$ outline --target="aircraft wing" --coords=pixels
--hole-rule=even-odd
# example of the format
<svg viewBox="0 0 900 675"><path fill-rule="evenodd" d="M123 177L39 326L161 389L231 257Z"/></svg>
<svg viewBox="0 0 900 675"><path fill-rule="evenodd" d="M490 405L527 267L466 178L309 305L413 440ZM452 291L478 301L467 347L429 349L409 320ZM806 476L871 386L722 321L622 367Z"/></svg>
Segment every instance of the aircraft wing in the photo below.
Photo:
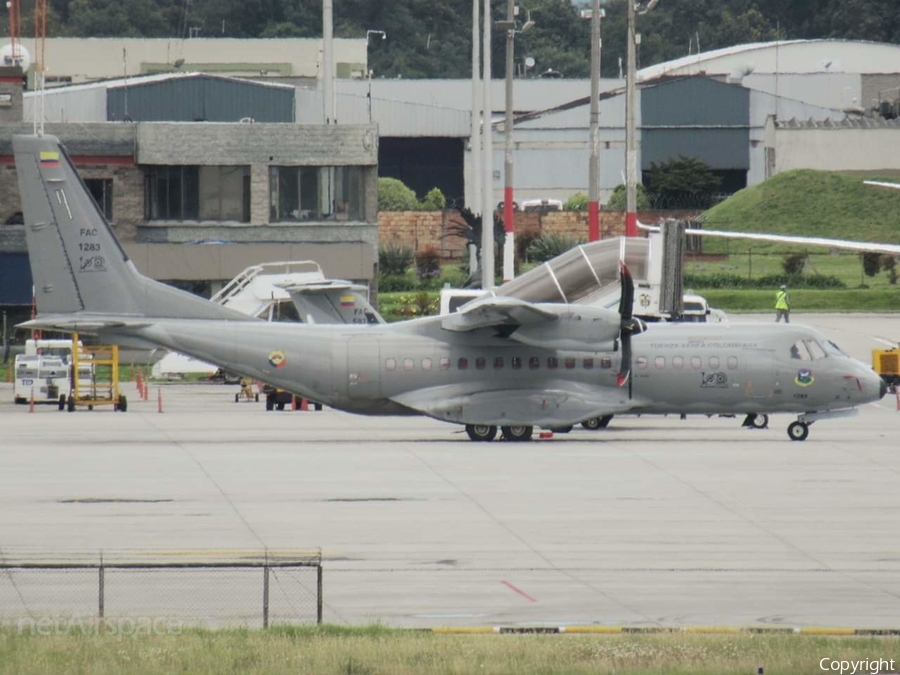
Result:
<svg viewBox="0 0 900 675"><path fill-rule="evenodd" d="M504 296L502 297L489 297L468 303L457 312L443 317L441 324L443 329L456 332L465 332L495 326L524 326L549 323L559 320L559 315L523 300Z"/></svg>
<svg viewBox="0 0 900 675"><path fill-rule="evenodd" d="M496 424L499 418L509 425L561 426L579 423L587 418L632 411L641 407L641 401L628 398L628 389L615 386L612 378L609 386L588 386L580 383L556 380L538 388L479 390L483 382L474 387L471 383L446 385L412 391L393 397L393 401L438 420L474 424Z"/></svg>
<svg viewBox="0 0 900 675"><path fill-rule="evenodd" d="M707 236L732 239L741 239L778 242L790 244L813 245L862 252L874 252L900 255L900 245L835 239L819 237L812 237L729 231L724 231L686 228L685 235ZM653 232L659 232L659 227L641 224L640 228Z"/></svg>

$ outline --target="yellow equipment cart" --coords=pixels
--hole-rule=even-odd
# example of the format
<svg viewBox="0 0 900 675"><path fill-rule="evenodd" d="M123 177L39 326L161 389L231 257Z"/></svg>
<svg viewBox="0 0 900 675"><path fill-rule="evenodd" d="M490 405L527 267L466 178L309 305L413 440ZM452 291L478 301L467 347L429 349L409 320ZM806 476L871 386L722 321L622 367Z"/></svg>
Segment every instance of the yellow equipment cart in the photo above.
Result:
<svg viewBox="0 0 900 675"><path fill-rule="evenodd" d="M73 333L72 364L71 372L72 381L71 394L66 403L68 412L73 412L76 406L87 406L90 411L97 405L112 405L114 411L127 412L127 398L119 392L119 354L117 345L78 345L78 333ZM90 379L79 375L90 371Z"/></svg>
<svg viewBox="0 0 900 675"><path fill-rule="evenodd" d="M885 350L873 350L873 369L878 373L888 386L891 391L895 391L898 384L900 384L900 348Z"/></svg>

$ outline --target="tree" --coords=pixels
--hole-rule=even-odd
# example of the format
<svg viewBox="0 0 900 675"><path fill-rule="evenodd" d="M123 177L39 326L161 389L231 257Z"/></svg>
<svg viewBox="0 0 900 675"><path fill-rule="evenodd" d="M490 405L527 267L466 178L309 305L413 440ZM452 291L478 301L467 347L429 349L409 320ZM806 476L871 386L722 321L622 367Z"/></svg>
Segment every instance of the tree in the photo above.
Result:
<svg viewBox="0 0 900 675"><path fill-rule="evenodd" d="M626 185L620 184L614 190L604 207L604 210L614 212L624 212L626 209ZM649 210L651 206L646 188L642 185L638 183L636 191L637 211L644 211Z"/></svg>
<svg viewBox="0 0 900 675"><path fill-rule="evenodd" d="M676 159L661 163L652 163L650 169L643 172L643 180L647 184L649 192L654 194L662 206L687 205L699 208L708 207L711 196L721 180L713 174L708 165L694 158L681 156Z"/></svg>
<svg viewBox="0 0 900 675"><path fill-rule="evenodd" d="M398 179L383 177L378 179L378 188L379 192L378 201L378 207L379 211L413 211L418 210L419 204L414 192Z"/></svg>

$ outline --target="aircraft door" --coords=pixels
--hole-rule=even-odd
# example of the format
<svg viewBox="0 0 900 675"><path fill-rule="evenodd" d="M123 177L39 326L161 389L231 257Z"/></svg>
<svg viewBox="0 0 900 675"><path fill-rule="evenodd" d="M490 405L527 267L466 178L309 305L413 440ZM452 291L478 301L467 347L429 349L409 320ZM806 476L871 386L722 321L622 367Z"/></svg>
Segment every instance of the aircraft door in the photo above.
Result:
<svg viewBox="0 0 900 675"><path fill-rule="evenodd" d="M347 351L347 389L349 398L368 398L377 397L380 393L380 375L381 365L379 341L378 337L372 336L354 336L349 339Z"/></svg>
<svg viewBox="0 0 900 675"><path fill-rule="evenodd" d="M781 398L782 388L782 374L778 368L772 351L759 351L747 356L744 372L744 392L746 399L769 402Z"/></svg>

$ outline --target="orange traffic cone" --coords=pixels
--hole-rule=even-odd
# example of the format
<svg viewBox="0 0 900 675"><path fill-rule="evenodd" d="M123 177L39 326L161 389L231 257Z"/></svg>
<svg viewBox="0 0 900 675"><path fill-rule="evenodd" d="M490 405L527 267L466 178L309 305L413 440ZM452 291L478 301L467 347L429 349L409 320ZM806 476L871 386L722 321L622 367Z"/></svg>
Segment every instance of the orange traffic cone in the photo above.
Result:
<svg viewBox="0 0 900 675"><path fill-rule="evenodd" d="M34 389L32 386L30 397L29 412L33 414L35 406L34 393Z"/></svg>
<svg viewBox="0 0 900 675"><path fill-rule="evenodd" d="M158 388L158 413L163 413L163 404L162 393L161 388Z"/></svg>

